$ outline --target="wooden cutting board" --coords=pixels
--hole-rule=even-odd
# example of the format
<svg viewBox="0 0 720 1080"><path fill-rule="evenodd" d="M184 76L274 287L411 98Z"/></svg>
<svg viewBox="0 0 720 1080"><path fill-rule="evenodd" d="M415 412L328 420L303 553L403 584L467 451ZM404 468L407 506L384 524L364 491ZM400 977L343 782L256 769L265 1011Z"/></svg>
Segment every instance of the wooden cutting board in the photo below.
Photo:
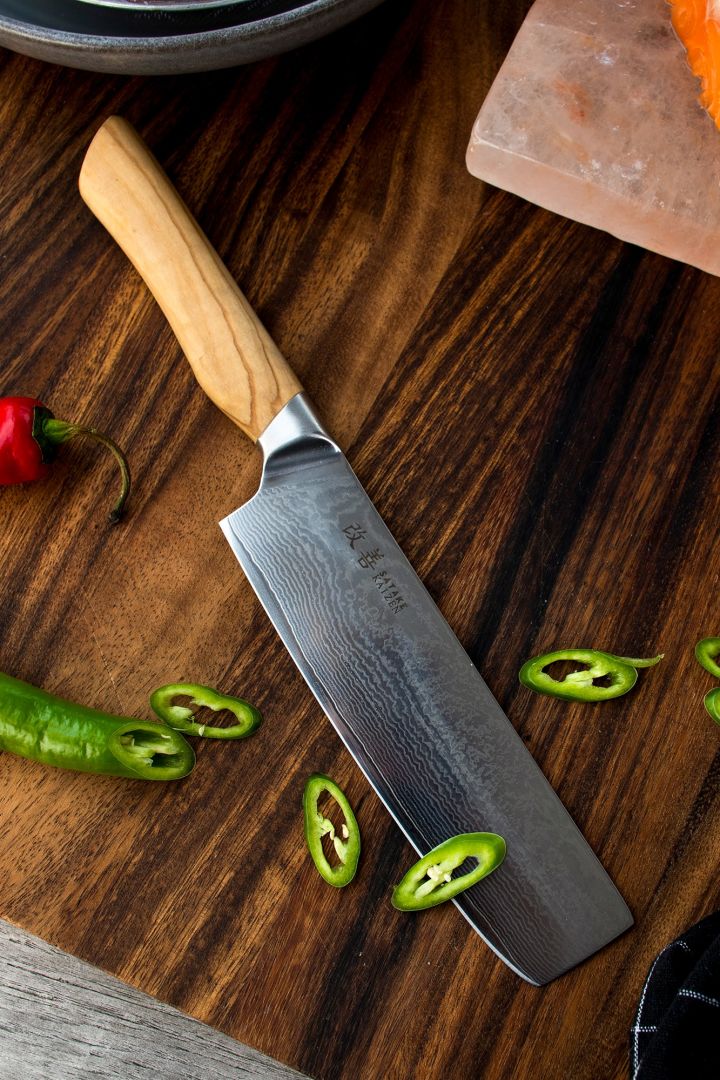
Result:
<svg viewBox="0 0 720 1080"><path fill-rule="evenodd" d="M720 630L718 523L720 281L485 188L465 172L464 151L473 118L528 5L396 0L329 40L254 67L187 78L127 79L60 70L3 53L0 65L0 239L3 393L37 393L61 416L102 426L127 447L136 483L127 521L112 530L104 519L116 485L112 464L89 446L70 448L47 483L0 492L0 669L96 707L148 717L148 691L167 680L193 680L243 694L264 710L265 726L244 744L201 743L193 778L167 786L70 774L0 755L0 915L315 1077L334 1078L616 1078L626 1073L628 1032L647 968L661 946L718 904L720 734L702 708L712 681L692 659L693 643ZM287 356L444 613L636 914L637 928L544 990L525 985L494 956L451 905L413 918L393 911L388 891L414 857L318 708L261 610L215 523L254 492L260 471L255 450L200 392L160 313L130 265L78 198L75 180L91 134L111 112L126 116L148 141ZM530 654L564 644L599 646L629 655L667 654L628 697L591 707L534 696L517 684L517 668ZM364 856L356 882L341 893L323 885L304 851L300 803L305 778L316 769L331 774L347 791L363 828Z"/></svg>

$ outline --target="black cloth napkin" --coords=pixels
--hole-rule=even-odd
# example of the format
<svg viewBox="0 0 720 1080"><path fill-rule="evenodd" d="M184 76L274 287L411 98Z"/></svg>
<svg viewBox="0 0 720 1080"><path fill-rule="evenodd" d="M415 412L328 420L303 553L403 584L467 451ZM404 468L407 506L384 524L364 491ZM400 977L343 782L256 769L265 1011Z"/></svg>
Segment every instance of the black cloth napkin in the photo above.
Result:
<svg viewBox="0 0 720 1080"><path fill-rule="evenodd" d="M720 910L699 922L666 947L656 958L651 967L641 995L634 1023L630 1033L630 1080L720 1080Z"/></svg>

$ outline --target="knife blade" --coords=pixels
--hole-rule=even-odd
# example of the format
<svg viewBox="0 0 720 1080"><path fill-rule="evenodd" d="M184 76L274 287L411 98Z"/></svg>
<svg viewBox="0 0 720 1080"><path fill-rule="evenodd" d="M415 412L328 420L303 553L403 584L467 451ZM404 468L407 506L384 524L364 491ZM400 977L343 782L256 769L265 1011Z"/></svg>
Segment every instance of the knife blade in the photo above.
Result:
<svg viewBox="0 0 720 1080"><path fill-rule="evenodd" d="M264 452L259 492L220 523L224 534L277 631L325 713L399 827L420 855L457 833L483 830L500 833L507 842L507 857L497 871L452 901L482 938L523 979L540 986L568 970L626 930L634 921L626 904L470 660L375 509L336 442L323 427L301 385L147 147L124 120L112 116L89 146L80 174L81 196L135 265L165 313L199 381L210 397Z"/></svg>

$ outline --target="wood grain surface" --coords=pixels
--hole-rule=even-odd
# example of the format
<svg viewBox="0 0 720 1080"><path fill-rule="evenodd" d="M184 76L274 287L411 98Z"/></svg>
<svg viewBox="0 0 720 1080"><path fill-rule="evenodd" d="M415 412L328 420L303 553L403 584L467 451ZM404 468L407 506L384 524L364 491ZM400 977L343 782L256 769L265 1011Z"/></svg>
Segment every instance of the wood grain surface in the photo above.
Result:
<svg viewBox="0 0 720 1080"><path fill-rule="evenodd" d="M712 682L691 656L697 639L720 632L717 568L720 281L557 217L473 180L463 158L473 118L529 4L394 0L332 38L254 67L204 76L141 80L63 71L2 53L0 65L0 234L3 391L39 394L61 416L102 426L125 446L136 485L125 524L109 530L104 520L116 483L111 463L85 447L70 448L46 484L0 494L0 669L95 706L148 717L148 693L161 682L192 679L246 695L265 712L265 726L245 744L201 743L192 779L164 787L63 773L0 756L0 915L156 996L321 1080L464 1080L468 1077L609 1080L627 1075L627 1032L650 960L667 940L718 905L720 742L701 702ZM76 173L98 124L114 112L127 117L146 139L300 378L455 631L634 911L637 926L584 965L542 990L522 983L488 950L451 905L412 918L391 909L388 891L414 857L317 707L246 583L215 523L255 491L260 465L254 449L200 391L162 315L126 258L79 200ZM535 697L517 683L517 668L532 653L570 643L666 658L627 697L592 707ZM365 850L356 882L340 893L323 885L304 852L299 798L311 771L325 771L345 787L361 823Z"/></svg>
<svg viewBox="0 0 720 1080"><path fill-rule="evenodd" d="M0 921L0 1077L4 1080L106 1080L111 1077L129 1080L231 1080L301 1080L303 1075L130 987L30 934Z"/></svg>

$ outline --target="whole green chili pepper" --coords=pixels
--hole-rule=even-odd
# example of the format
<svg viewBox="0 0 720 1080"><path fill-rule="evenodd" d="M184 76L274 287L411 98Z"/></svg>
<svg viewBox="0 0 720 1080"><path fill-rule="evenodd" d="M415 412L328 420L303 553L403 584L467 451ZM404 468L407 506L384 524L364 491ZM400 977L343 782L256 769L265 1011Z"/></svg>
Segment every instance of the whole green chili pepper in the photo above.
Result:
<svg viewBox="0 0 720 1080"><path fill-rule="evenodd" d="M435 906L451 899L489 874L502 863L506 852L506 841L498 834L481 832L458 835L440 844L423 857L410 868L392 892L392 905L402 911L421 910ZM452 874L467 858L474 858L477 864L472 870L453 879Z"/></svg>
<svg viewBox="0 0 720 1080"><path fill-rule="evenodd" d="M324 774L312 774L306 783L303 798L305 833L307 845L316 868L326 882L338 888L348 885L355 875L359 859L361 846L359 826L347 797L337 784ZM339 806L344 816L339 836L332 822L319 811L318 804L323 793L329 794ZM329 834L340 862L334 866L330 864L323 850L322 837Z"/></svg>
<svg viewBox="0 0 720 1080"><path fill-rule="evenodd" d="M703 668L715 677L720 678L720 666L715 662L715 658L720 654L720 637L707 637L698 642L695 648L695 657Z"/></svg>
<svg viewBox="0 0 720 1080"><path fill-rule="evenodd" d="M220 694L211 688L202 685L181 683L164 685L153 691L150 700L151 706L157 715L171 727L188 734L217 739L240 739L252 734L262 722L261 713L253 706L241 699ZM193 707L207 707L214 711L229 710L236 718L239 723L226 727L217 727L195 722ZM187 706L172 704L177 697L186 697L191 700Z"/></svg>
<svg viewBox="0 0 720 1080"><path fill-rule="evenodd" d="M49 765L82 772L99 773L138 779L169 780L181 778L191 771L195 762L194 752L182 736L168 727L158 723L111 715L57 698L41 689L0 673L0 749Z"/></svg>
<svg viewBox="0 0 720 1080"><path fill-rule="evenodd" d="M720 687L716 687L708 692L705 696L704 701L705 708L715 723L720 725Z"/></svg>
<svg viewBox="0 0 720 1080"><path fill-rule="evenodd" d="M596 649L570 648L547 653L531 658L520 668L519 679L522 684L539 693L579 701L599 701L618 697L628 692L634 686L638 676L637 669L654 666L661 660L664 654L648 659L641 659L616 656ZM544 670L551 664L563 660L570 660L585 665L582 669L568 674L561 680L556 680ZM594 680L609 677L609 685L603 686L595 684Z"/></svg>

